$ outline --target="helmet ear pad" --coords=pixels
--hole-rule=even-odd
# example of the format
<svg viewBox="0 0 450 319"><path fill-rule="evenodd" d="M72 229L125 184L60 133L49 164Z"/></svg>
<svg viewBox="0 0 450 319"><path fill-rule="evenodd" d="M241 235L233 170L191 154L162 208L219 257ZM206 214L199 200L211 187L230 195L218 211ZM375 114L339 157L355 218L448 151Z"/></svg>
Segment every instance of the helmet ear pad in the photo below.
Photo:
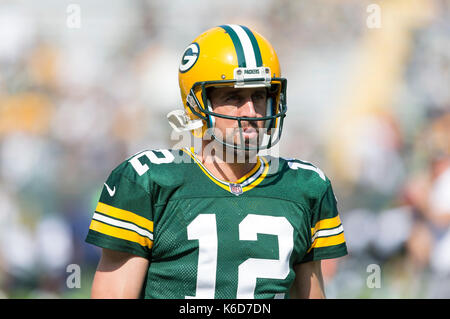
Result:
<svg viewBox="0 0 450 319"><path fill-rule="evenodd" d="M215 125L215 118L212 116L208 114L207 115L208 120L207 122L209 128L213 128ZM206 106L208 111L213 112L212 105L212 104L209 98L207 98L206 101Z"/></svg>
<svg viewBox="0 0 450 319"><path fill-rule="evenodd" d="M273 116L275 113L274 98L272 96L268 96L267 98L266 105L266 115L264 116ZM275 122L272 118L271 120L266 120L265 123L265 129L269 132L274 126Z"/></svg>

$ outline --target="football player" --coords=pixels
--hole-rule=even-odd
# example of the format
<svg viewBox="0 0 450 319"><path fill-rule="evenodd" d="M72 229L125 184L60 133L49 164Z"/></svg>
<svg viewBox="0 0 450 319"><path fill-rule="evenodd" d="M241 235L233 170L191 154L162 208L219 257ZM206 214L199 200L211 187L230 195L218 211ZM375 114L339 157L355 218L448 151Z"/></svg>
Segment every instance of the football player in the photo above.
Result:
<svg viewBox="0 0 450 319"><path fill-rule="evenodd" d="M270 148L280 140L286 110L286 79L282 78L278 58L271 44L257 32L241 25L223 25L210 29L199 36L185 49L179 68L179 82L184 109L168 114L169 122L178 131L189 130L202 141L200 150L192 148L146 150L129 158L112 171L106 182L92 220L86 241L102 247L102 255L93 281L92 297L97 298L310 298L325 298L321 268L321 259L341 257L347 253L343 230L330 180L318 168L304 161L267 156L258 156L258 151Z"/></svg>

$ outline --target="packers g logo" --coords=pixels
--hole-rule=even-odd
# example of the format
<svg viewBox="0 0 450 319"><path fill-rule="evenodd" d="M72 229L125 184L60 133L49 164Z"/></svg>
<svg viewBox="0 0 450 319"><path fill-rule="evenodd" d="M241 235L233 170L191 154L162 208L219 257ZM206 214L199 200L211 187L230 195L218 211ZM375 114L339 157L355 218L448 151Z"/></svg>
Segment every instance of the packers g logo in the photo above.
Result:
<svg viewBox="0 0 450 319"><path fill-rule="evenodd" d="M198 59L200 50L198 44L194 42L194 43L190 44L185 50L183 54L179 68L179 72L183 73L187 71L192 68Z"/></svg>

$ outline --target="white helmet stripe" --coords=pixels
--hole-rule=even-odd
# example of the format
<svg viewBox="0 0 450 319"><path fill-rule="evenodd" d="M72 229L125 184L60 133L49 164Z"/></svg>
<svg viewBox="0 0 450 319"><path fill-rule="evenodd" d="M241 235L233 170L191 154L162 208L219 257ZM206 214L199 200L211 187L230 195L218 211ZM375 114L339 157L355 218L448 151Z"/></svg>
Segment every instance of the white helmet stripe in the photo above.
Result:
<svg viewBox="0 0 450 319"><path fill-rule="evenodd" d="M246 63L246 67L249 68L255 68L257 67L255 55L255 51L253 47L252 43L249 37L245 31L241 26L233 24L229 24L228 26L232 28L234 30L238 37L240 41L243 48Z"/></svg>

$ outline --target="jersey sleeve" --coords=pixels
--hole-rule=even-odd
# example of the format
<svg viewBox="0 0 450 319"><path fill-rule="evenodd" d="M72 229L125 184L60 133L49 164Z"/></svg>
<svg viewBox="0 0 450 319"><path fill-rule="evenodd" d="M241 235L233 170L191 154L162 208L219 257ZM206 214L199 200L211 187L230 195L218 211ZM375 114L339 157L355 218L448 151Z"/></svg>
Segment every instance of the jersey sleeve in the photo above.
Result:
<svg viewBox="0 0 450 319"><path fill-rule="evenodd" d="M307 252L302 261L303 262L341 257L347 254L347 248L344 235L344 230L338 212L337 205L337 201L330 183L328 181L328 186L325 192L316 206L312 211L311 222L311 244Z"/></svg>
<svg viewBox="0 0 450 319"><path fill-rule="evenodd" d="M116 170L111 173L104 185L100 198L93 215L88 233L86 238L86 242L108 249L131 253L149 259L153 242L153 231L152 204L151 197L148 190L142 185L133 180L133 178L124 174L122 170Z"/></svg>

